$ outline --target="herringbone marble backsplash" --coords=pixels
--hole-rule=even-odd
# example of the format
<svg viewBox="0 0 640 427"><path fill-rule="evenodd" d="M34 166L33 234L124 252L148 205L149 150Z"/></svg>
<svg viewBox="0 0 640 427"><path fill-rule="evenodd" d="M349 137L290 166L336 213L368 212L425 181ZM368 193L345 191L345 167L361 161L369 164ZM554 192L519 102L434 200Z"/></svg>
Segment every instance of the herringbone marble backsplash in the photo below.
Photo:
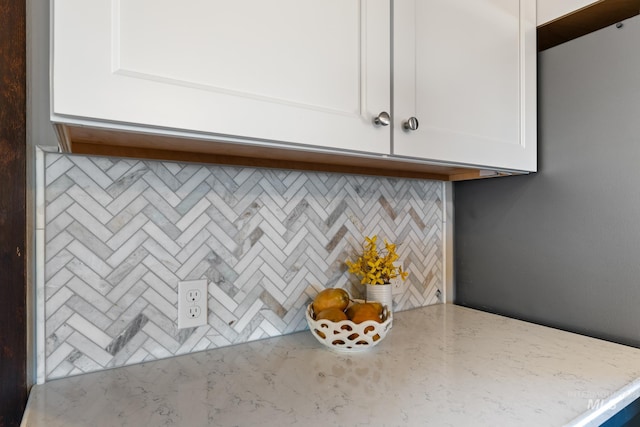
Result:
<svg viewBox="0 0 640 427"><path fill-rule="evenodd" d="M355 297L363 293L358 280L347 272L343 261L360 250L363 236L377 234L399 244L401 260L410 273L404 293L395 297L396 311L439 302L443 271L442 258L442 182L347 175L65 155L47 152L44 156L45 186L45 232L44 333L46 340L44 355L46 380L147 361L294 332L306 328L304 310L313 295L323 287L346 287ZM177 330L177 281L208 278L209 325L185 330Z"/></svg>

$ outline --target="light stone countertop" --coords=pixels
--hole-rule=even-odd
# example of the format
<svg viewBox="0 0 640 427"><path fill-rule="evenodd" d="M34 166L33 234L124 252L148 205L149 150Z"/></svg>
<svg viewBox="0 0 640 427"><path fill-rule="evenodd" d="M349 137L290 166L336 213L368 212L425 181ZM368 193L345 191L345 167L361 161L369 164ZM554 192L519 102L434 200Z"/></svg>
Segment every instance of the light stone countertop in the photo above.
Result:
<svg viewBox="0 0 640 427"><path fill-rule="evenodd" d="M366 352L348 355L336 353L324 347L307 331L245 344L48 382L33 388L21 426L245 426L358 426L532 426L597 425L640 396L640 349L612 343L453 305L436 305L394 314L394 326L383 342Z"/></svg>

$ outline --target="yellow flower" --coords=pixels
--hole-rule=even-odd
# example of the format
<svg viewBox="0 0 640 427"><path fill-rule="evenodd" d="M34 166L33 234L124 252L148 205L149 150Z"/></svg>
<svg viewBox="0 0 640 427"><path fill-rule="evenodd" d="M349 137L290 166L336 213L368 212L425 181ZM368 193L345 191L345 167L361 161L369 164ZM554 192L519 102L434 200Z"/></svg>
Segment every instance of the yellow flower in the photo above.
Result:
<svg viewBox="0 0 640 427"><path fill-rule="evenodd" d="M367 237L365 237L366 246L367 246L370 248L374 248L376 247L377 235L375 235L371 238Z"/></svg>
<svg viewBox="0 0 640 427"><path fill-rule="evenodd" d="M365 242L363 246L363 254L354 262L346 260L346 264L349 268L349 272L361 277L361 284L381 284L390 283L391 279L398 277L405 281L409 272L403 271L401 267L396 267L395 262L400 258L396 252L397 245L384 240L386 254L382 256L378 253L377 246L377 234L372 237L365 237Z"/></svg>

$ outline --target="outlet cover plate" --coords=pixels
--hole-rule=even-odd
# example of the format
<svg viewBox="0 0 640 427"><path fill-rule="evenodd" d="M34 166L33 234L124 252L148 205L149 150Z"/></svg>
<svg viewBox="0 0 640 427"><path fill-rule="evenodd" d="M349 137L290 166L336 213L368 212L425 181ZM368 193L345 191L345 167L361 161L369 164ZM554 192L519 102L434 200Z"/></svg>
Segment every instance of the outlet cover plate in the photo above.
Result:
<svg viewBox="0 0 640 427"><path fill-rule="evenodd" d="M406 288L406 284L404 280L403 281L401 277L397 276L390 281L390 282L392 286L392 295L399 295L403 294ZM398 263L394 263L395 266L399 268L403 266L402 265Z"/></svg>
<svg viewBox="0 0 640 427"><path fill-rule="evenodd" d="M197 327L207 324L207 304L208 296L206 279L199 280L183 281L178 282L178 329Z"/></svg>

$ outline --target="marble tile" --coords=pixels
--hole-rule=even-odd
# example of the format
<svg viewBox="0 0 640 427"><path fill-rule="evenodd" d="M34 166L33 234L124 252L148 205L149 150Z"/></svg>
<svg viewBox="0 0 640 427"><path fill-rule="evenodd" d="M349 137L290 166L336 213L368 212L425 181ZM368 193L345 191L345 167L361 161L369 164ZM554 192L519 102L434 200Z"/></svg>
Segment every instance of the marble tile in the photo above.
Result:
<svg viewBox="0 0 640 427"><path fill-rule="evenodd" d="M100 347L104 348L108 346L112 341L111 337L98 328L92 323L76 313L74 313L66 322L68 326L76 330L77 332L86 337L90 337L93 342Z"/></svg>
<svg viewBox="0 0 640 427"><path fill-rule="evenodd" d="M113 201L107 205L106 209L113 215L117 214L128 207L132 203L142 195L144 191L148 188L148 184L142 180L135 180L137 177L131 177L131 183L130 180L122 180L114 182L113 187L115 188L110 187L110 191L114 196ZM142 173L146 170L141 170L140 173Z"/></svg>
<svg viewBox="0 0 640 427"><path fill-rule="evenodd" d="M48 309L39 316L38 343L60 331L48 353L43 343L39 346L38 373L39 382L94 369L103 369L288 333L305 328L304 310L316 287L343 286L360 297L359 281L347 273L343 261L360 247L364 235L378 233L393 241L401 240L400 252L412 272L405 293L396 297L396 311L440 302L437 297L442 284L442 183L422 180L407 180L363 176L78 156L43 152L38 167L44 182L41 187L43 235L41 254L43 275L39 286L43 299L48 288ZM201 278L209 279L209 324L194 331L177 331L177 281Z"/></svg>
<svg viewBox="0 0 640 427"><path fill-rule="evenodd" d="M113 356L93 341L93 338L88 338L79 331L76 331L70 335L65 342L69 344L81 354L85 355L93 360L100 366L108 366Z"/></svg>
<svg viewBox="0 0 640 427"><path fill-rule="evenodd" d="M118 354L140 331L147 323L149 319L143 314L138 314L127 326L121 333L112 340L108 340L104 345L106 351L113 355Z"/></svg>
<svg viewBox="0 0 640 427"><path fill-rule="evenodd" d="M46 168L43 167L44 176L45 180L45 185L49 186L70 169L75 165L68 157L62 156L48 156L46 152L39 150L45 157L47 161Z"/></svg>

